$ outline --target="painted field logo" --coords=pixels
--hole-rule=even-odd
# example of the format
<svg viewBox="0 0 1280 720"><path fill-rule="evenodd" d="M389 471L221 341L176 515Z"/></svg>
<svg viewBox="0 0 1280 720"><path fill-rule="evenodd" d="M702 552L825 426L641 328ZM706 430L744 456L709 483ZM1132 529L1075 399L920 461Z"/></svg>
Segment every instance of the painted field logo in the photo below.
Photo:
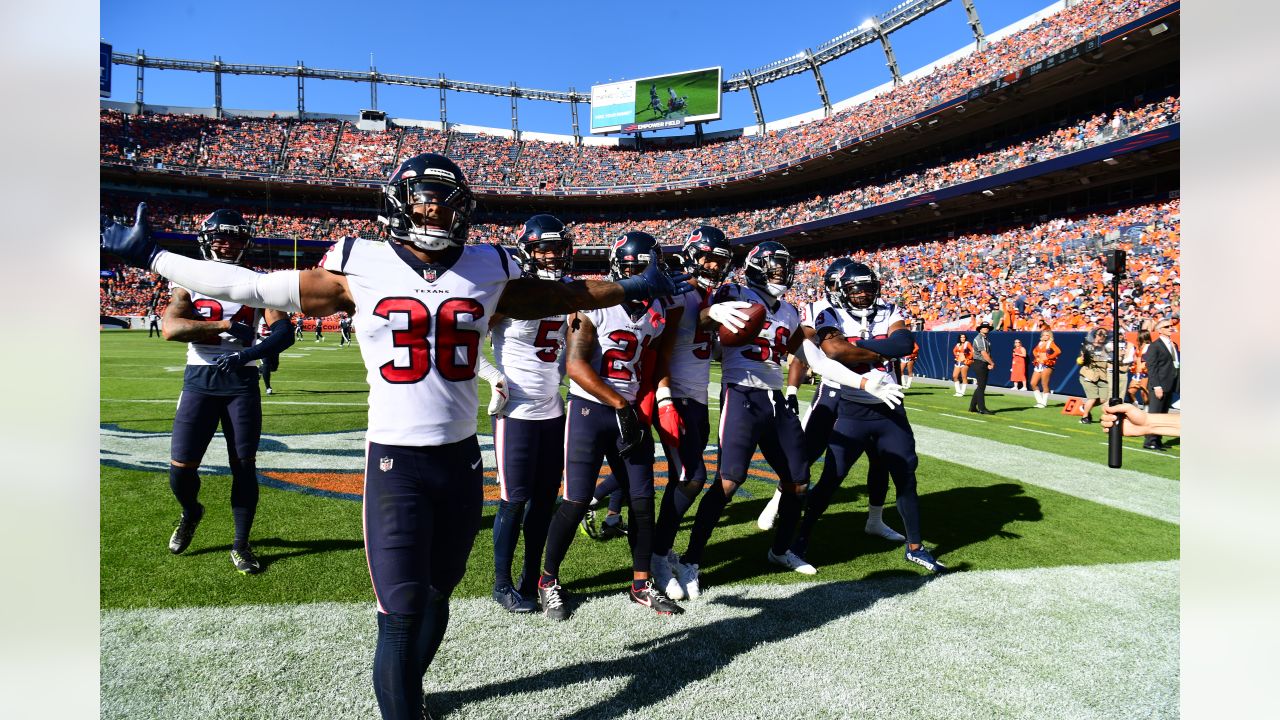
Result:
<svg viewBox="0 0 1280 720"><path fill-rule="evenodd" d="M346 432L291 435L263 435L256 460L259 483L273 488L359 502L362 494L366 461L366 446L364 430ZM129 470L168 474L170 433L128 431L113 425L101 425L100 430L100 463L105 466ZM496 504L499 499L493 438L489 435L478 435L484 474L484 496L486 504ZM230 475L225 444L216 439L209 447L201 467L201 475ZM776 485L777 477L757 453L748 472L749 479ZM655 487L665 487L668 477L668 463L658 443L654 463ZM716 448L710 445L703 454L709 477L714 477L716 469ZM378 468L384 472L392 470L393 458L385 457L378 460ZM752 482L738 492L751 496ZM602 477L610 474L606 463Z"/></svg>

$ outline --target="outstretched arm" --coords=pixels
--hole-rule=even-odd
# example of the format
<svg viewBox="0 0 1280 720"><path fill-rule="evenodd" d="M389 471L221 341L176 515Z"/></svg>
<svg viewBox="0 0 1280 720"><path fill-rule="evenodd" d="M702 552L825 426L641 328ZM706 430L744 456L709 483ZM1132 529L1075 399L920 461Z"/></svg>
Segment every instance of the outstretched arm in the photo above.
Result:
<svg viewBox="0 0 1280 720"><path fill-rule="evenodd" d="M651 263L643 273L616 282L588 280L581 280L567 283L551 280L524 277L511 280L507 284L497 306L498 312L516 319L537 319L564 313L609 307L626 301L651 299L657 297L679 295L693 290L694 286L682 281L689 276L668 277L662 270L659 263Z"/></svg>

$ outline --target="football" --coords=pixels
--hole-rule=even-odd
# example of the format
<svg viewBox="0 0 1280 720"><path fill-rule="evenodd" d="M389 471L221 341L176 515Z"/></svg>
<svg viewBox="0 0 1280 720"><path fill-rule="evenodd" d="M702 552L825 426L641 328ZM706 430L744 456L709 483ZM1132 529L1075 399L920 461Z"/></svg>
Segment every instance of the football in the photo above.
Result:
<svg viewBox="0 0 1280 720"><path fill-rule="evenodd" d="M766 309L763 305L754 303L743 311L748 317L745 327L737 332L727 325L721 325L719 329L719 337L721 345L725 347L738 347L748 343L758 336L765 325Z"/></svg>

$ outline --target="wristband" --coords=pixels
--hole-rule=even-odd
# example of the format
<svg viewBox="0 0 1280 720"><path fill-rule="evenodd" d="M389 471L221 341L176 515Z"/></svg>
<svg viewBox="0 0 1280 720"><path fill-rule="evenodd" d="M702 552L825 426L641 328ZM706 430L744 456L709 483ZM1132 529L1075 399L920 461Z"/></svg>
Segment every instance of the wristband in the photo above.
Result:
<svg viewBox="0 0 1280 720"><path fill-rule="evenodd" d="M664 402L662 401L672 402L672 395L669 387L665 386L661 386L656 389L654 397L657 403Z"/></svg>
<svg viewBox="0 0 1280 720"><path fill-rule="evenodd" d="M798 395L798 389L796 386L792 386L788 385L785 391L785 397L792 397Z"/></svg>

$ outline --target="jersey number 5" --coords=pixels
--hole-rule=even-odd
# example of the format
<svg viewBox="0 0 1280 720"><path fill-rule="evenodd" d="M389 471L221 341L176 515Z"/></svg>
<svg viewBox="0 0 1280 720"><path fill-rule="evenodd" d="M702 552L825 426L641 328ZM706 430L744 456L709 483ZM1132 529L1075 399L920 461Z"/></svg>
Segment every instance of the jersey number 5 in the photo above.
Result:
<svg viewBox="0 0 1280 720"><path fill-rule="evenodd" d="M397 365L393 359L380 366L380 374L388 383L405 384L420 382L432 370L431 348L433 334L435 342L434 363L443 379L455 382L469 381L474 378L481 335L478 331L458 327L458 316L468 316L474 321L484 316L484 307L472 298L454 298L446 301L438 307L433 333L431 313L425 304L413 297L392 297L381 300L373 310L373 315L389 320L393 314L405 314L409 318L406 329L392 331L393 346L408 348L409 361L407 365ZM458 348L463 348L464 362L458 362Z"/></svg>

